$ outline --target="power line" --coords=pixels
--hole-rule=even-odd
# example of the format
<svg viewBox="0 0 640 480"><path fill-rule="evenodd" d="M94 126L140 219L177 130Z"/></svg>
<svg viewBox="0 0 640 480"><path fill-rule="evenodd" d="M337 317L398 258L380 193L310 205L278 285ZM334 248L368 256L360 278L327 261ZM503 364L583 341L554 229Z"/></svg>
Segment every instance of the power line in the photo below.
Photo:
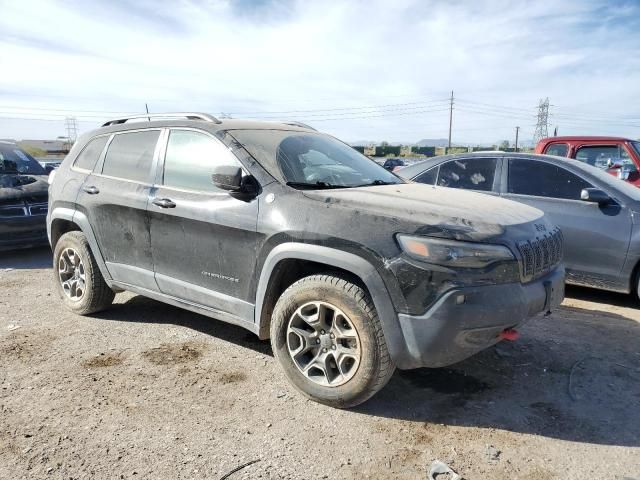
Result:
<svg viewBox="0 0 640 480"><path fill-rule="evenodd" d="M112 111L92 110L70 109L47 108L37 107L11 106L12 105L0 105L0 108L4 109L21 110L25 110L46 111L55 112L78 113L76 112L85 113L96 113L119 114L133 114L139 112L135 112L129 111L130 112L120 111Z"/></svg>
<svg viewBox="0 0 640 480"><path fill-rule="evenodd" d="M493 110L501 110L508 111L514 113L525 112L531 114L533 113L533 109L526 108L512 107L506 106L473 101L464 99L457 98L458 103L468 104L472 104L481 107L489 107Z"/></svg>
<svg viewBox="0 0 640 480"><path fill-rule="evenodd" d="M369 115L355 116L345 117L323 118L314 118L309 120L313 122L330 121L344 120L359 119L376 118L385 117L404 116L419 115L427 113L441 112L448 111L448 108L441 108L439 109L431 109L418 111L404 112L388 113ZM310 117L295 117L297 118L306 119ZM277 120L275 117L270 120Z"/></svg>
<svg viewBox="0 0 640 480"><path fill-rule="evenodd" d="M449 99L434 99L436 100L414 102L398 103L392 104L374 105L358 107L349 107L333 108L319 109L299 110L277 111L265 111L243 112L229 112L230 114L237 115L268 115L275 114L280 115L284 114L307 113L327 112L344 111L371 110L387 109L387 107L402 107L412 105L417 105L426 106L430 104L438 104L447 103Z"/></svg>

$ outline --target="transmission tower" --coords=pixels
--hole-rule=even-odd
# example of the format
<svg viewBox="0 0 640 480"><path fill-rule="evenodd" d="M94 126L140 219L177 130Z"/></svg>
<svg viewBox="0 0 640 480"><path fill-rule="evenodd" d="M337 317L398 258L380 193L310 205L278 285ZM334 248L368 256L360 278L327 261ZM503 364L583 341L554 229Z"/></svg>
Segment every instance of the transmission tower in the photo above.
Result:
<svg viewBox="0 0 640 480"><path fill-rule="evenodd" d="M75 117L65 117L65 126L67 133L67 137L70 144L74 143L77 138L77 121Z"/></svg>
<svg viewBox="0 0 640 480"><path fill-rule="evenodd" d="M537 122L533 140L535 145L540 140L549 136L548 131L549 102L549 98L548 97L543 100L541 99L538 107Z"/></svg>

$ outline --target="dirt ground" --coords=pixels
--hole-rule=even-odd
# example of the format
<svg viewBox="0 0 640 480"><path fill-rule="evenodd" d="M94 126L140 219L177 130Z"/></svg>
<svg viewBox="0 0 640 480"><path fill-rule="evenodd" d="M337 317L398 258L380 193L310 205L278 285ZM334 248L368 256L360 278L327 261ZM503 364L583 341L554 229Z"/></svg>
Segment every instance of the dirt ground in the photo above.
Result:
<svg viewBox="0 0 640 480"><path fill-rule="evenodd" d="M640 305L628 296L569 287L564 305L549 317L535 319L522 329L520 341L501 344L449 369L397 371L386 388L366 404L348 411L336 410L305 400L287 383L273 357L269 345L239 328L128 293L117 295L113 308L91 318L76 316L65 309L54 293L48 248L0 255L0 478L218 479L246 462L257 461L232 474L229 479L320 479L324 478L425 479L432 460L443 460L467 480L640 479Z"/></svg>

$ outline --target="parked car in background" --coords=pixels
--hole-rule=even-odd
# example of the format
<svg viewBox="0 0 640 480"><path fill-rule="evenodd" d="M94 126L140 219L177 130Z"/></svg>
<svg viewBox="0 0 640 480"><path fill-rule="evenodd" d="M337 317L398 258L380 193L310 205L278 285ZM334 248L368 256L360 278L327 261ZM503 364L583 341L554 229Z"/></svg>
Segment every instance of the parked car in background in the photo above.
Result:
<svg viewBox="0 0 640 480"><path fill-rule="evenodd" d="M0 250L18 249L47 244L46 223L48 192L47 171L30 155L18 147L15 143L0 141Z"/></svg>
<svg viewBox="0 0 640 480"><path fill-rule="evenodd" d="M496 198L452 190L434 193L422 186L405 182L341 141L300 124L218 119L204 113L148 114L132 119L116 119L81 137L58 170L51 186L48 225L54 256L56 290L68 308L85 316L110 306L116 291L127 290L247 328L263 339L270 338L274 354L292 384L310 398L339 408L363 403L385 385L396 368L438 367L456 363L510 336L519 324L560 304L564 294L561 234L538 209Z"/></svg>
<svg viewBox="0 0 640 480"><path fill-rule="evenodd" d="M58 168L62 162L63 158L37 158L37 160L40 164L46 171L50 173L53 170Z"/></svg>
<svg viewBox="0 0 640 480"><path fill-rule="evenodd" d="M552 222L560 227L565 241L565 263L568 283L621 292L639 292L640 226L636 220L640 212L640 190L588 164L554 156L495 152L491 153L476 153L437 157L400 170L396 173L401 177L425 184L478 191L531 205L545 212Z"/></svg>
<svg viewBox="0 0 640 480"><path fill-rule="evenodd" d="M535 153L552 155L571 158L605 170L609 173L640 187L640 142L620 137L594 136L564 136L562 137L551 137L540 140L535 149Z"/></svg>
<svg viewBox="0 0 640 480"><path fill-rule="evenodd" d="M398 167L402 167L405 166L405 162L402 159L398 158L387 158L383 164L383 166L386 170L393 171Z"/></svg>

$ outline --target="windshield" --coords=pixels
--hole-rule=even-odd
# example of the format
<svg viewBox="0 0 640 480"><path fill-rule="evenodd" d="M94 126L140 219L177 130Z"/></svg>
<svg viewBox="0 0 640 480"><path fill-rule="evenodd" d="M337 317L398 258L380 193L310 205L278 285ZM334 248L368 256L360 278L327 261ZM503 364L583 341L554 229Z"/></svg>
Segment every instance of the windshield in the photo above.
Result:
<svg viewBox="0 0 640 480"><path fill-rule="evenodd" d="M0 144L0 174L15 173L39 175L46 175L46 171L44 169L35 159L15 145Z"/></svg>
<svg viewBox="0 0 640 480"><path fill-rule="evenodd" d="M640 201L640 188L637 187L608 173L604 170L600 169L596 169L585 166L584 167L580 166L580 168L607 186L612 188L614 192L618 191L630 199L636 201Z"/></svg>
<svg viewBox="0 0 640 480"><path fill-rule="evenodd" d="M615 165L619 165L626 170L631 171L636 171L636 167L633 161L624 147L620 145L604 145L602 146L583 146L578 149L576 155L576 159L596 167L603 169L608 169Z"/></svg>
<svg viewBox="0 0 640 480"><path fill-rule="evenodd" d="M303 132L275 130L238 130L230 132L238 142L275 177L281 181L295 188L332 188L403 183L400 179L351 147L327 135Z"/></svg>
<svg viewBox="0 0 640 480"><path fill-rule="evenodd" d="M632 141L630 142L633 147L638 155L640 155L640 142L636 141Z"/></svg>

